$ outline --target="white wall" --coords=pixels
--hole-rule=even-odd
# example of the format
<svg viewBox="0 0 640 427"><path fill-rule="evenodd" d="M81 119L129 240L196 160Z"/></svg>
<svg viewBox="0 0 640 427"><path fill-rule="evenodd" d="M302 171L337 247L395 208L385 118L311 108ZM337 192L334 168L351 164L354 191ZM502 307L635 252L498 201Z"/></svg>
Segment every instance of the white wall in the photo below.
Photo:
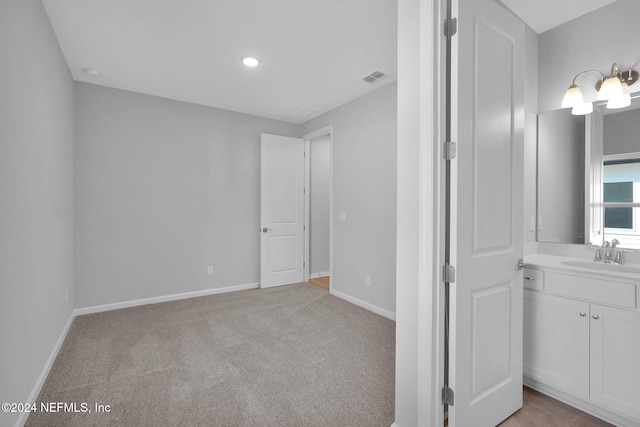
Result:
<svg viewBox="0 0 640 427"><path fill-rule="evenodd" d="M330 268L330 183L330 135L325 135L310 141L310 165L309 169L310 201L309 217L310 227L310 259L309 274L315 275L329 272Z"/></svg>
<svg viewBox="0 0 640 427"><path fill-rule="evenodd" d="M257 282L259 278L259 187L260 132L299 136L329 125L334 128L334 200L336 212L347 212L347 222L334 221L334 289L390 312L395 313L395 209L396 85L391 84L302 125L288 123L82 83L76 84L76 307L85 307ZM215 266L214 276L206 276L207 265ZM365 275L372 276L372 287L364 286Z"/></svg>
<svg viewBox="0 0 640 427"><path fill-rule="evenodd" d="M27 402L34 398L35 386L71 315L73 304L73 130L73 82L41 2L37 0L3 0L0 4L0 402ZM7 426L16 423L19 414L1 412L0 425Z"/></svg>
<svg viewBox="0 0 640 427"><path fill-rule="evenodd" d="M568 23L550 30L540 35L539 42L539 112L559 109L563 95L575 76L581 71L595 69L605 74L609 73L614 62L618 63L623 69L627 69L632 60L640 56L638 41L640 37L640 26L637 21L640 14L640 3L636 0L618 0L613 3ZM577 82L586 98L594 98L596 93L593 86L598 78L597 74L590 74L580 78ZM640 89L640 85L636 84L636 90ZM640 69L637 65L636 70Z"/></svg>
<svg viewBox="0 0 640 427"><path fill-rule="evenodd" d="M84 307L259 282L260 132L297 136L297 126L288 123L83 83L76 83L76 265L77 307ZM214 265L214 276L207 276L207 265Z"/></svg>
<svg viewBox="0 0 640 427"><path fill-rule="evenodd" d="M333 248L332 289L391 313L395 313L396 183L396 84L392 83L307 122L302 126L304 134L333 125ZM339 221L339 212L346 213L346 222ZM365 276L371 276L371 287L365 285Z"/></svg>

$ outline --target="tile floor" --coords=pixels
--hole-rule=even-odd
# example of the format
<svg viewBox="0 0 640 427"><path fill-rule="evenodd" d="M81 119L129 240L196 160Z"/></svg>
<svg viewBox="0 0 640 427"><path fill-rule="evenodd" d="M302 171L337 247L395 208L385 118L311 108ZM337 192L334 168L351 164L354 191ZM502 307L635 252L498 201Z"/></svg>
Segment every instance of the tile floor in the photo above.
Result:
<svg viewBox="0 0 640 427"><path fill-rule="evenodd" d="M498 426L503 427L597 427L612 426L612 425L572 407L534 390L524 386L523 393L523 407L513 415Z"/></svg>

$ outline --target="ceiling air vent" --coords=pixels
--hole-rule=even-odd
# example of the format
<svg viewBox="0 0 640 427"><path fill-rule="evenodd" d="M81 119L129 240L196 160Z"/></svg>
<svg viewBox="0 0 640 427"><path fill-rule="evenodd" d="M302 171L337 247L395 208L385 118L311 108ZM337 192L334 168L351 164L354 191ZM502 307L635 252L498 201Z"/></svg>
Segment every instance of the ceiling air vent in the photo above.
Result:
<svg viewBox="0 0 640 427"><path fill-rule="evenodd" d="M295 108L289 111L289 114L297 116L303 118L309 118L314 115L315 115L320 112L318 110L306 107L295 107Z"/></svg>
<svg viewBox="0 0 640 427"><path fill-rule="evenodd" d="M386 77L386 74L385 74L377 70L365 76L362 80L369 83L374 83Z"/></svg>

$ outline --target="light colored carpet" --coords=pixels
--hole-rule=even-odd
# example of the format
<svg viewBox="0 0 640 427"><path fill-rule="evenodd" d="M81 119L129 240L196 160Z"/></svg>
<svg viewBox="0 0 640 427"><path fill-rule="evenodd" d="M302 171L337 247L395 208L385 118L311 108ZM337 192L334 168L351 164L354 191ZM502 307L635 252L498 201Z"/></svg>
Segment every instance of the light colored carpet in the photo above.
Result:
<svg viewBox="0 0 640 427"><path fill-rule="evenodd" d="M394 417L395 323L330 295L306 283L282 287L222 294L81 316L75 319L37 401L75 403L80 411L83 401L92 412L31 413L26 426L367 426L391 426ZM94 413L96 403L112 407L109 413Z"/></svg>

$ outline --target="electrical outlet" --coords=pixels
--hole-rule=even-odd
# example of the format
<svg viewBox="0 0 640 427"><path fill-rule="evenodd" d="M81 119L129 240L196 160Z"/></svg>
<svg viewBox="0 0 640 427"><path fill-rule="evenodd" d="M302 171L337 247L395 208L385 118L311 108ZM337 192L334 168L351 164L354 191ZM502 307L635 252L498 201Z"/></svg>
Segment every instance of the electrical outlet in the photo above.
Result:
<svg viewBox="0 0 640 427"><path fill-rule="evenodd" d="M369 275L365 276L365 285L370 287L372 285L371 280L371 276L367 276Z"/></svg>
<svg viewBox="0 0 640 427"><path fill-rule="evenodd" d="M208 266L207 274L209 275L213 275L214 273L214 267L212 266Z"/></svg>
<svg viewBox="0 0 640 427"><path fill-rule="evenodd" d="M339 215L339 221L342 222L346 222L346 213L344 212L340 212Z"/></svg>
<svg viewBox="0 0 640 427"><path fill-rule="evenodd" d="M529 227L529 231L535 231L536 224L535 215L531 215L529 219L530 219Z"/></svg>

